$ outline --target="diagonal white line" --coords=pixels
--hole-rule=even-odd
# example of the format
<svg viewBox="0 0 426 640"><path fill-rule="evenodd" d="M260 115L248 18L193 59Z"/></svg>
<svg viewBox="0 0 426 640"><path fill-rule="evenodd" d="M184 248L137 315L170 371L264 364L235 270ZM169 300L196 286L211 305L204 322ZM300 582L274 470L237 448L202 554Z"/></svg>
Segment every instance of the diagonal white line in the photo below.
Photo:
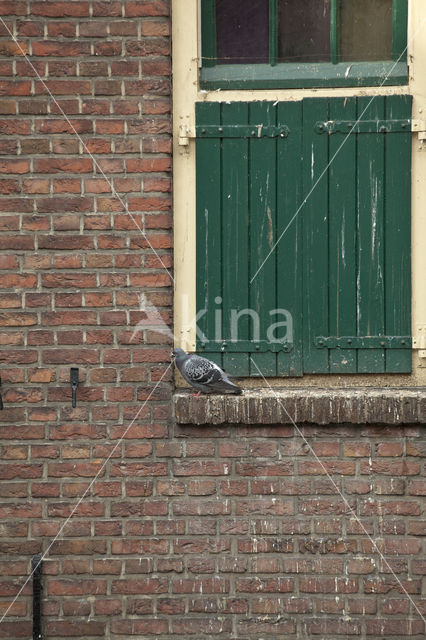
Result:
<svg viewBox="0 0 426 640"><path fill-rule="evenodd" d="M173 364L170 363L146 399L143 403L130 423L126 428L124 432L113 448L109 455L105 460L87 487L83 494L78 500L71 512L46 550L42 555L39 561L35 566L6 610L0 620L0 624L1 624L11 608L24 589L27 584L31 579L34 573L43 560L47 557L51 548L61 534L64 529L73 516L77 509L88 493L103 470L126 435L129 430L137 419L143 409Z"/></svg>
<svg viewBox="0 0 426 640"><path fill-rule="evenodd" d="M362 112L332 157L311 188L309 192L300 205L288 223L251 279L250 284L252 283L274 251L279 243L302 209L319 183L328 171L331 165L349 138L371 104L377 96L376 95L371 98ZM407 51L409 45L415 38L426 21L426 17L415 32L398 58L389 70L378 88L382 88L389 76L400 61L402 57Z"/></svg>
<svg viewBox="0 0 426 640"><path fill-rule="evenodd" d="M283 409L297 432L306 444L316 460L322 468L325 474L342 499L349 512L359 525L372 544L375 550L387 567L411 603L414 607L425 624L426 624L426 619L422 614L417 605L403 585L381 552L373 538L371 537L361 521L339 488L321 460L316 453L296 423L287 410L280 397L275 392L273 388L269 383L251 356L250 359L265 383L276 397L280 405Z"/></svg>
<svg viewBox="0 0 426 640"><path fill-rule="evenodd" d="M93 155L90 151L82 138L75 128L67 115L59 104L47 85L40 75L28 56L22 48L19 42L10 30L0 15L0 21L3 25L19 49L22 55L44 87L64 118L74 134L78 139L82 145L86 154L91 158L95 167L109 186L111 190L112 195L118 199L124 209L147 242L149 246L173 282L174 278L165 265L157 251L153 247L149 239L141 227L136 219L129 210L127 204L115 189L111 181L106 175Z"/></svg>

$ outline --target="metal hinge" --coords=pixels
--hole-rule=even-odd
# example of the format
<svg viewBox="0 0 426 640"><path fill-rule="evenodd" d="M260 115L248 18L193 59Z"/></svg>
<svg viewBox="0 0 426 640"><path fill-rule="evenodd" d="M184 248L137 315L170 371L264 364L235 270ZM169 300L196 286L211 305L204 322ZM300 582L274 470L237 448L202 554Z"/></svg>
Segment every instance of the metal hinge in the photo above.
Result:
<svg viewBox="0 0 426 640"><path fill-rule="evenodd" d="M250 138L254 139L261 138L286 138L290 132L288 126L284 125L277 126L273 125L258 124L244 125L198 125L194 128L183 122L179 127L179 133L178 144L181 146L188 146L190 139L197 138L238 138L236 139Z"/></svg>
<svg viewBox="0 0 426 640"><path fill-rule="evenodd" d="M375 349L379 348L394 349L407 349L411 348L411 337L407 336L367 336L363 337L355 336L329 337L319 336L315 338L314 343L317 348L332 348L355 349Z"/></svg>
<svg viewBox="0 0 426 640"><path fill-rule="evenodd" d="M229 340L215 341L211 340L207 342L200 342L197 347L200 351L213 353L222 352L240 353L271 352L275 353L284 352L289 353L293 348L293 344L285 340L281 342L280 341L272 342L265 340L248 341L242 340L233 341Z"/></svg>
<svg viewBox="0 0 426 640"><path fill-rule="evenodd" d="M179 129L178 144L181 146L188 146L190 138L195 138L195 130L191 126L186 123L182 123L179 125Z"/></svg>
<svg viewBox="0 0 426 640"><path fill-rule="evenodd" d="M418 134L418 139L423 142L426 138L426 120L418 119L412 119L411 124L411 128L412 132L414 132Z"/></svg>
<svg viewBox="0 0 426 640"><path fill-rule="evenodd" d="M413 348L418 350L418 354L420 358L426 358L426 324L420 324L415 326L415 333L413 337Z"/></svg>
<svg viewBox="0 0 426 640"><path fill-rule="evenodd" d="M273 138L277 137L282 138L286 138L290 132L288 126L284 125L277 126L273 125L261 124L241 125L234 124L232 125L196 125L196 136L200 138Z"/></svg>
<svg viewBox="0 0 426 640"><path fill-rule="evenodd" d="M320 121L316 123L314 128L316 132L320 134L325 133L330 134L341 133L345 134L354 133L358 134L369 133L385 133L410 132L410 119L387 120L377 119L375 120L340 120Z"/></svg>

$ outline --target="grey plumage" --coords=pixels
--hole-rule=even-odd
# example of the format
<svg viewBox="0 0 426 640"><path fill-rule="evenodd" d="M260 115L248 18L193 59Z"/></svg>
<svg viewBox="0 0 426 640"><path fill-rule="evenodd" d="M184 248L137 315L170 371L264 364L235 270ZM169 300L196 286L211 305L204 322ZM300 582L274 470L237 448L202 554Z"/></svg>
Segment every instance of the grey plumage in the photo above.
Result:
<svg viewBox="0 0 426 640"><path fill-rule="evenodd" d="M204 357L193 354L186 354L183 350L178 348L173 351L172 356L178 369L185 380L199 392L208 393L225 393L242 394L242 389L230 381L227 375L218 365Z"/></svg>

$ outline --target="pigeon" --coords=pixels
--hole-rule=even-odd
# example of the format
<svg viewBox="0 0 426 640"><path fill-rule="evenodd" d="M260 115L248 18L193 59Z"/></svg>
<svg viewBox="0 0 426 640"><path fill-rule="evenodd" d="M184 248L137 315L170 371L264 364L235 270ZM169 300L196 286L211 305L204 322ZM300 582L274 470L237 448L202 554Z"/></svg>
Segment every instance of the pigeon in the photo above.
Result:
<svg viewBox="0 0 426 640"><path fill-rule="evenodd" d="M242 394L242 389L230 381L226 373L216 364L206 358L193 354L186 354L184 350L177 348L172 353L172 357L178 369L186 381L198 391L197 398L201 392L208 393L225 393Z"/></svg>

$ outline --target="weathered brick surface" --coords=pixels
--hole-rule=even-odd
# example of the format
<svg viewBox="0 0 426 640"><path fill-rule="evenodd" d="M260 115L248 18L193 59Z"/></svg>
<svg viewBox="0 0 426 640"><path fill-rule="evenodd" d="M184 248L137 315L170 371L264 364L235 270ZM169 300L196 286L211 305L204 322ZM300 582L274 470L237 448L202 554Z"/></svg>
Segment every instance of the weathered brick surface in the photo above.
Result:
<svg viewBox="0 0 426 640"><path fill-rule="evenodd" d="M170 0L14 0L2 0L0 13L54 96L54 101L2 24L0 30L0 368L5 409L0 412L0 612L0 637L12 640L31 637L31 583L24 585L34 553L43 552L43 634L46 639L194 638L253 640L264 638L421 638L424 634L425 601L421 591L424 572L424 441L419 424L424 406L416 396L390 399L389 426L370 425L376 413L374 404L353 403L350 424L341 424L349 400L333 396L334 426L317 426L331 421L329 399L319 402L316 416L306 398L294 415L308 442L304 442L278 406L263 401L263 414L236 398L218 402L206 414L204 400L182 403L180 421L204 424L172 426L172 377L169 368L170 336L157 332L141 307L141 293L157 308L164 323L172 323L170 278L137 227L144 231L166 267L172 268L171 203ZM77 408L71 409L70 365L81 369ZM114 190L127 205L132 217L126 213Z"/></svg>
<svg viewBox="0 0 426 640"><path fill-rule="evenodd" d="M164 431L144 428L143 422L112 452L122 433L107 436L116 420L109 417L96 425L65 419L63 425L50 424L48 415L45 429L36 434L20 433L4 438L1 453L2 500L0 510L3 526L0 547L7 554L1 563L0 602L5 611L28 573L30 555L48 547L58 533L44 563L44 613L46 638L99 637L111 638L156 636L181 640L188 637L257 639L264 636L294 638L420 638L424 635L422 590L425 522L422 514L426 485L421 475L423 427L300 426L307 442L293 429L276 426L174 426L167 439ZM6 638L26 637L30 612L30 587L26 587L11 609L2 630ZM388 467L376 467L385 453L393 452ZM112 453L111 461L102 469L102 459ZM87 491L87 497L77 506L78 499ZM99 476L91 486L90 481L98 470Z"/></svg>

